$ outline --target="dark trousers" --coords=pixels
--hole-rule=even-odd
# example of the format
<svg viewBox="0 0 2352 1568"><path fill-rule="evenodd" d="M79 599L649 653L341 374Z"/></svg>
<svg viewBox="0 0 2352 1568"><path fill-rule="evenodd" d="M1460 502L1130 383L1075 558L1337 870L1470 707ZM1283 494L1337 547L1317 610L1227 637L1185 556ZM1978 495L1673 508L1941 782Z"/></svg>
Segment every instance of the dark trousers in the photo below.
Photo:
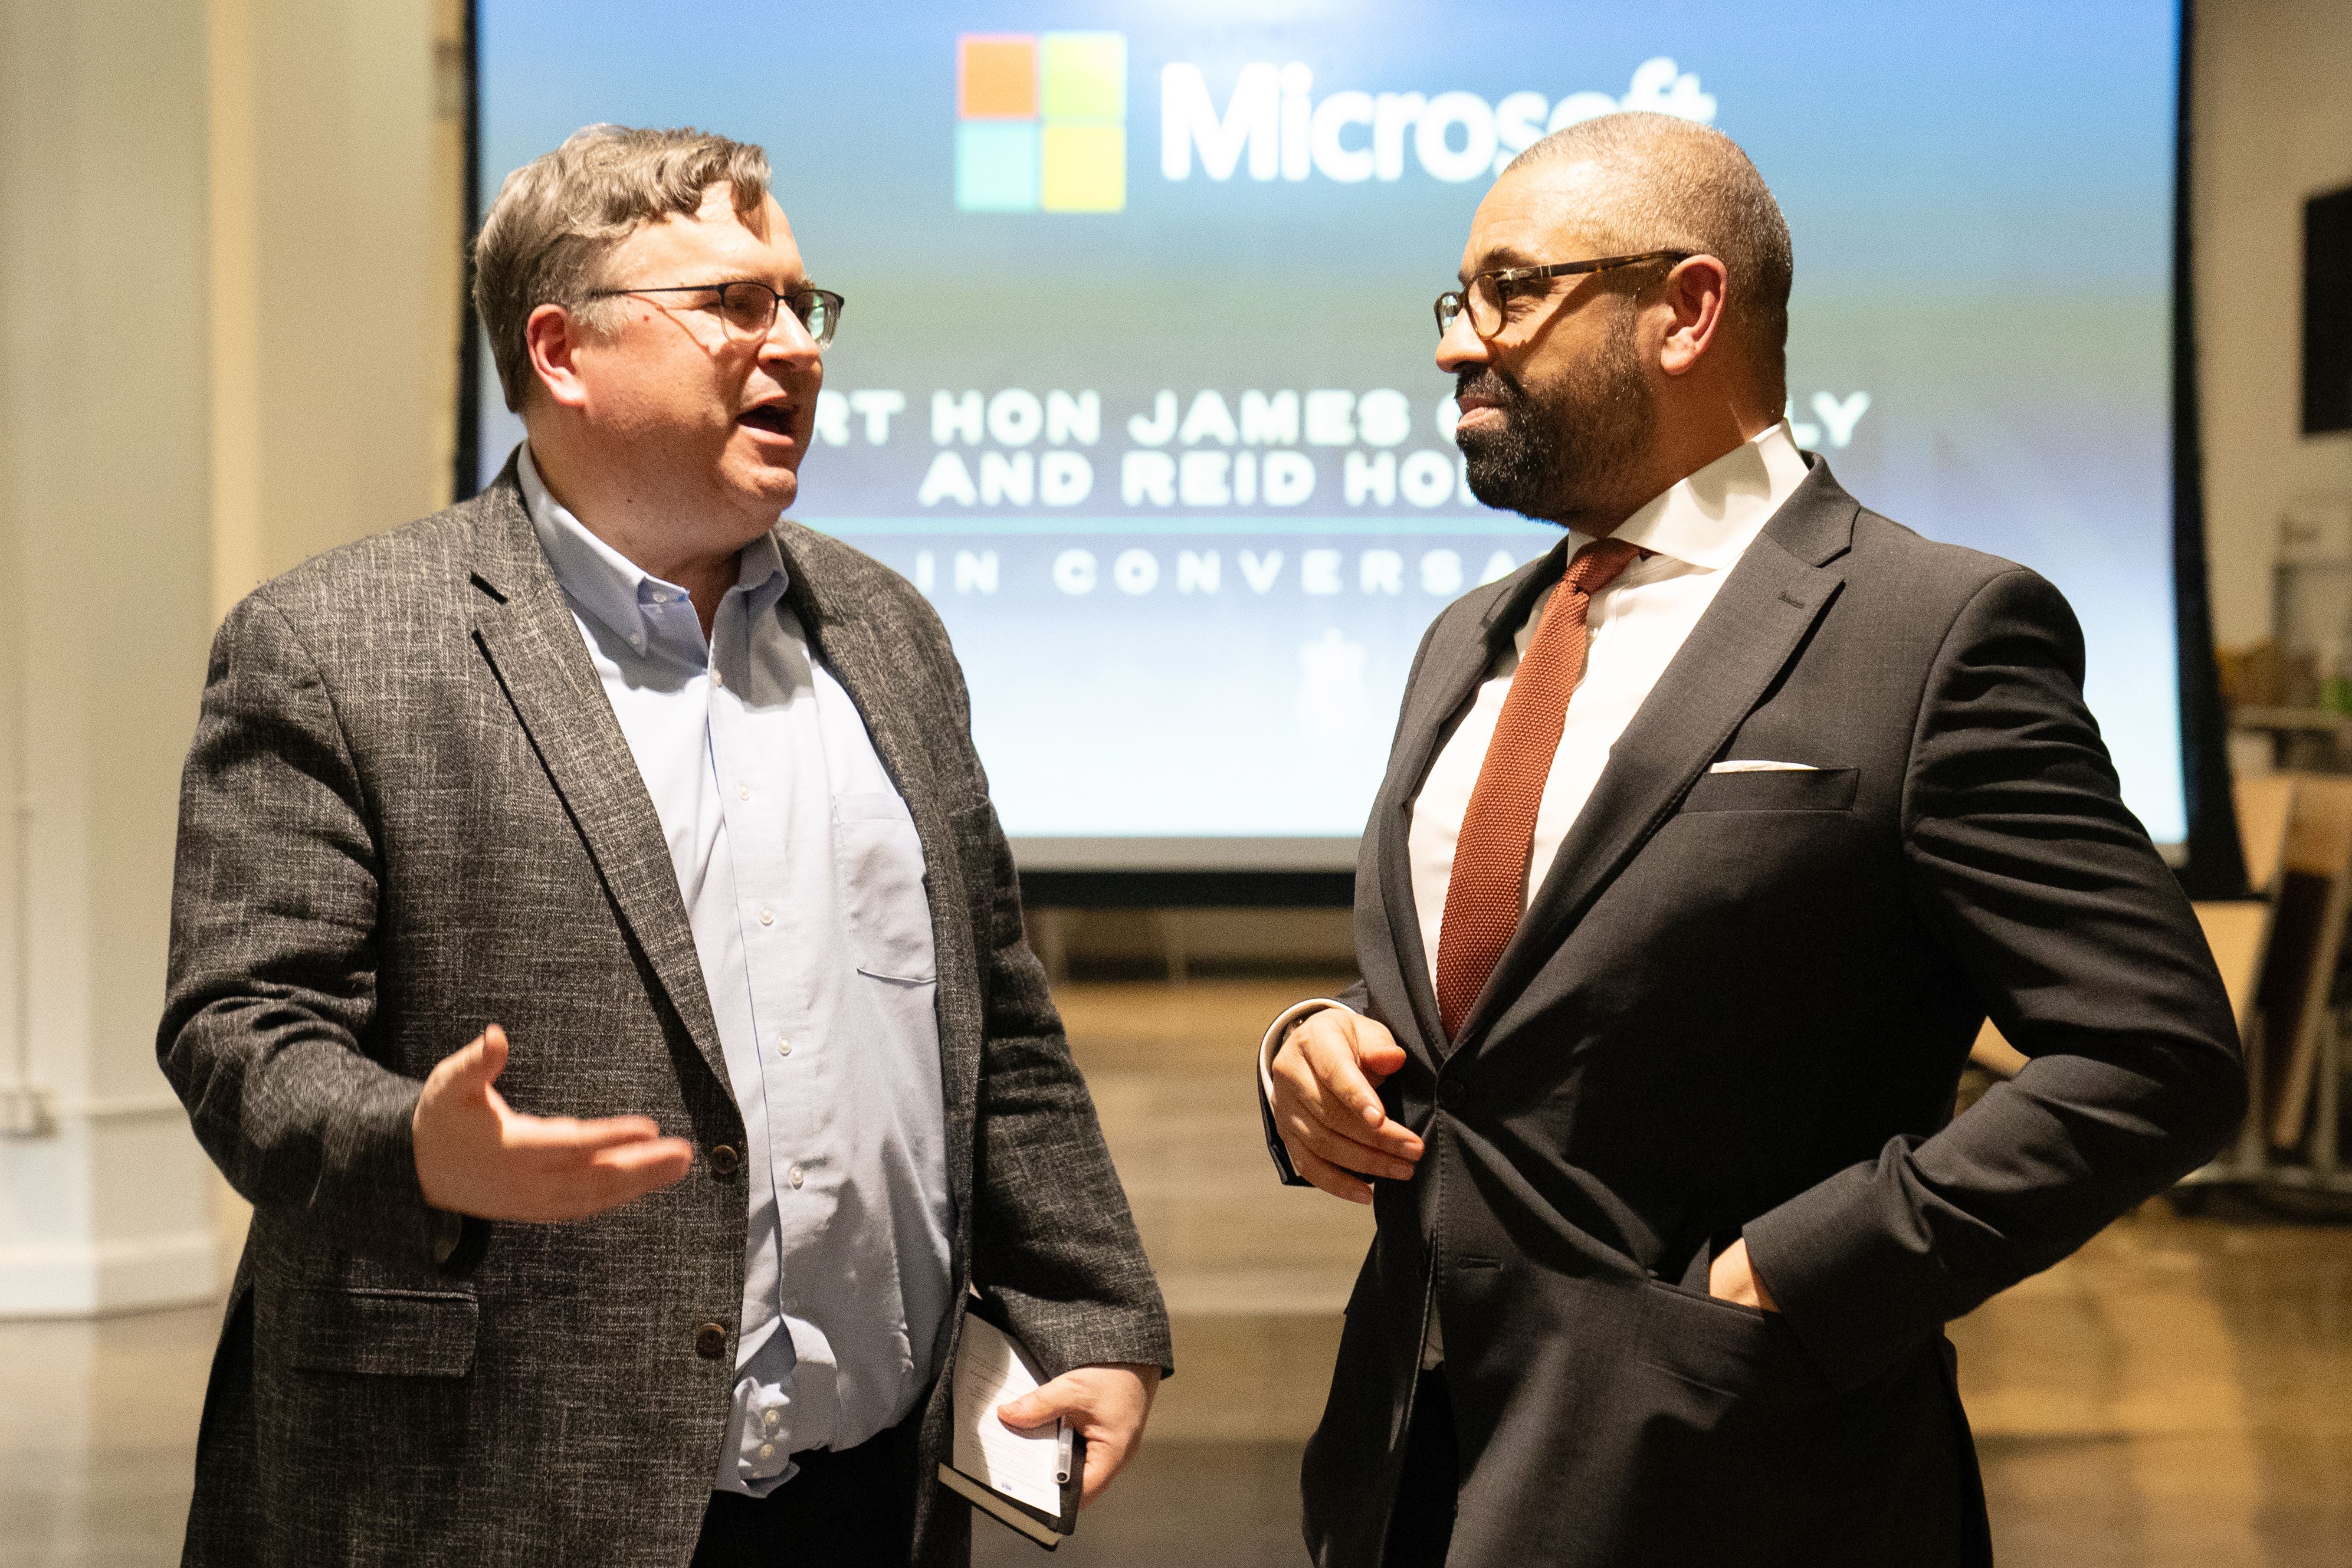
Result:
<svg viewBox="0 0 2352 1568"><path fill-rule="evenodd" d="M1390 1522L1383 1559L1384 1568L1442 1568L1448 1552L1456 1514L1459 1477L1458 1450L1452 1404L1443 1366L1420 1373L1406 1442L1403 1464Z"/></svg>
<svg viewBox="0 0 2352 1568"><path fill-rule="evenodd" d="M845 1451L809 1450L794 1455L799 1473L762 1500L715 1490L710 1497L691 1568L906 1568L911 1554L913 1519L912 1476L899 1451L900 1431L887 1430Z"/></svg>

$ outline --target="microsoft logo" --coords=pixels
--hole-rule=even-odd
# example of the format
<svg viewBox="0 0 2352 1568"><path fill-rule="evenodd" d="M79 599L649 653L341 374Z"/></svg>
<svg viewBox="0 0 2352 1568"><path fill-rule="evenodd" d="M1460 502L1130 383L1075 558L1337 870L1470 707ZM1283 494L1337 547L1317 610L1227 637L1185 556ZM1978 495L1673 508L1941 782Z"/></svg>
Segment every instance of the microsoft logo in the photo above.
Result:
<svg viewBox="0 0 2352 1568"><path fill-rule="evenodd" d="M1050 31L1035 35L961 35L958 40L958 121L956 151L956 205L964 212L1107 213L1124 210L1126 191L1126 39L1115 32Z"/></svg>

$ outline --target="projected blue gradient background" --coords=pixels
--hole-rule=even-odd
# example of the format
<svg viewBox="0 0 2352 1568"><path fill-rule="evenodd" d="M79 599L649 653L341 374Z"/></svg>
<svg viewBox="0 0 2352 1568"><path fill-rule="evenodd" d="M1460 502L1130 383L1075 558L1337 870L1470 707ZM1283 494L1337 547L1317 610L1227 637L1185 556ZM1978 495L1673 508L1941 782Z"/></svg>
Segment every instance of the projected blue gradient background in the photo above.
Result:
<svg viewBox="0 0 2352 1568"><path fill-rule="evenodd" d="M1358 832L1381 775L1406 670L1423 627L1450 597L1549 546L1553 531L1476 507L1459 482L1428 303L1449 282L1492 164L1550 119L1630 99L1709 119L1748 148L1781 200L1796 240L1789 383L1797 433L1865 503L1924 532L2024 562L2068 594L2089 637L2088 691L2136 810L2159 840L2182 837L2171 587L2168 326L2176 15L2169 5L2042 5L1232 4L707 5L688 15L613 4L482 0L480 38L483 188L588 121L696 125L763 143L813 278L848 299L795 517L863 547L921 584L956 637L999 809L1031 865L1118 859L1099 839L1223 839L1226 863L1276 862ZM959 37L1116 33L1125 46L1125 205L1117 213L959 211ZM519 437L485 358L481 456L487 479Z"/></svg>

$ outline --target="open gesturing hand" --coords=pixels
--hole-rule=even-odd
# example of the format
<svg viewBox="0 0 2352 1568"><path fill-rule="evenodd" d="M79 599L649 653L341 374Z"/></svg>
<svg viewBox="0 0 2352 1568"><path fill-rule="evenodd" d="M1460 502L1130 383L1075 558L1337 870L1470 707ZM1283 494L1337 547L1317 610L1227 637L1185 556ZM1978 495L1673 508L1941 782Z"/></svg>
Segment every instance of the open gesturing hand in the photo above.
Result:
<svg viewBox="0 0 2352 1568"><path fill-rule="evenodd" d="M652 1118L623 1116L589 1120L537 1117L514 1111L492 1086L508 1060L509 1044L503 1029L493 1024L479 1037L437 1064L427 1078L412 1121L417 1173L427 1204L448 1212L495 1220L556 1221L584 1217L625 1204L682 1179L692 1164L692 1147L686 1140L662 1137Z"/></svg>

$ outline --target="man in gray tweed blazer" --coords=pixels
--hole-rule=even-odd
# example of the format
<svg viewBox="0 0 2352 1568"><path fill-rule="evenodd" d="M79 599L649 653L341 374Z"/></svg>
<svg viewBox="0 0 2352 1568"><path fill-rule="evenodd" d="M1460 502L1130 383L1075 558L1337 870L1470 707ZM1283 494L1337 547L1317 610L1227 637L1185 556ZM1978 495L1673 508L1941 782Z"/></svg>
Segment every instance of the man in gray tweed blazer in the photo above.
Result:
<svg viewBox="0 0 2352 1568"><path fill-rule="evenodd" d="M940 621L908 583L850 549L777 518L793 501L840 297L811 287L757 148L703 134L593 127L510 177L479 237L478 301L529 442L486 492L439 515L315 559L242 602L219 631L184 787L163 1062L206 1148L255 1209L204 1409L188 1563L950 1564L968 1557L969 1510L933 1481L950 1415L946 1380L971 1289L996 1300L1052 1380L1005 1418L1083 1431L1090 1499L1132 1454L1170 1351L1165 1311L1021 920L1013 871L970 738L967 694Z"/></svg>

